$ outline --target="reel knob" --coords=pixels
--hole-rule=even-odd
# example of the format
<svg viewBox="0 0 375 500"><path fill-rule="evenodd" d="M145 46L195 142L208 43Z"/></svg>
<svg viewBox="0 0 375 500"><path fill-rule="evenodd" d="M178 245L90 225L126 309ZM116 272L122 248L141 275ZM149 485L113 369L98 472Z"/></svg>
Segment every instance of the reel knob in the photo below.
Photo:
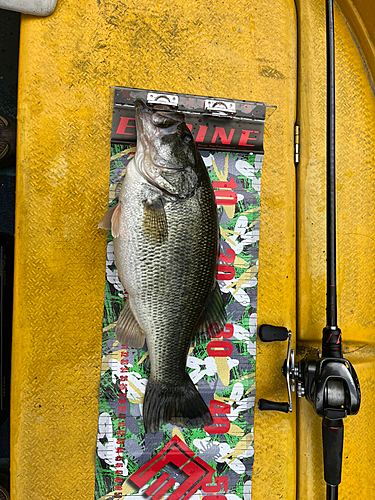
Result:
<svg viewBox="0 0 375 500"><path fill-rule="evenodd" d="M259 399L258 404L258 406L259 410L264 411L278 411L286 413L289 413L290 409L289 403L285 402L276 402L263 399Z"/></svg>
<svg viewBox="0 0 375 500"><path fill-rule="evenodd" d="M284 327L278 327L266 324L262 324L259 328L258 334L261 341L264 342L283 341L287 340L288 336L288 329Z"/></svg>

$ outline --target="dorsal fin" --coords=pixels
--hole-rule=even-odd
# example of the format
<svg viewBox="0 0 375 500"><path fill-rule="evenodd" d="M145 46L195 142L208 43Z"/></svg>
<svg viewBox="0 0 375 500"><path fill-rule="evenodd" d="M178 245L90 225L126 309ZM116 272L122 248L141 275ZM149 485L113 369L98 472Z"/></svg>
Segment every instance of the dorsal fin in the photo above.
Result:
<svg viewBox="0 0 375 500"><path fill-rule="evenodd" d="M121 206L121 201L108 210L98 225L98 228L102 229L111 230L112 234L114 238L118 237L120 233L120 228Z"/></svg>
<svg viewBox="0 0 375 500"><path fill-rule="evenodd" d="M111 220L113 213L116 208L117 204L116 204L107 211L101 221L99 222L98 227L98 228L108 230L112 229L111 228Z"/></svg>
<svg viewBox="0 0 375 500"><path fill-rule="evenodd" d="M113 212L111 220L111 229L112 235L115 239L116 238L120 235L120 228L121 208L121 202L119 202L116 206Z"/></svg>

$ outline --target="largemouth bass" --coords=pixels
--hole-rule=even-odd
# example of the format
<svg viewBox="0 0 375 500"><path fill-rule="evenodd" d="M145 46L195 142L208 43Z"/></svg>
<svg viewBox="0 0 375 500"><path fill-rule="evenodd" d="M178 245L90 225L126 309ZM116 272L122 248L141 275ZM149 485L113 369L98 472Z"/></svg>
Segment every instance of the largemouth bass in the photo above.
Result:
<svg viewBox="0 0 375 500"><path fill-rule="evenodd" d="M137 149L133 160L129 163L116 207L107 213L99 227L112 229L115 257L120 279L129 296L119 316L115 332L118 340L129 347L142 347L146 339L151 365L151 371L146 388L143 406L143 419L146 432L156 432L164 422L188 427L208 425L213 422L208 408L188 375L186 365L188 351L194 335L207 334L210 325L215 325L213 331L219 331L225 325L225 310L216 278L218 251L218 218L213 189L206 169L182 114L163 107L151 109L141 100L135 102L137 137Z"/></svg>

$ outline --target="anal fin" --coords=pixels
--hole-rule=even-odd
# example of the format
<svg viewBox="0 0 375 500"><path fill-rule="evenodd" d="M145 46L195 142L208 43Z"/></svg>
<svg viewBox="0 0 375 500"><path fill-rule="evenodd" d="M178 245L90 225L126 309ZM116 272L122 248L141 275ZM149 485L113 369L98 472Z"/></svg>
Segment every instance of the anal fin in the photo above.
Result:
<svg viewBox="0 0 375 500"><path fill-rule="evenodd" d="M198 335L204 339L210 338L224 328L226 321L226 314L223 299L217 282L216 282L206 301L204 309L200 318L195 328L193 338Z"/></svg>
<svg viewBox="0 0 375 500"><path fill-rule="evenodd" d="M117 339L123 344L129 347L141 348L144 344L145 340L145 332L141 329L130 308L129 301L128 299L120 313L115 330L115 334Z"/></svg>

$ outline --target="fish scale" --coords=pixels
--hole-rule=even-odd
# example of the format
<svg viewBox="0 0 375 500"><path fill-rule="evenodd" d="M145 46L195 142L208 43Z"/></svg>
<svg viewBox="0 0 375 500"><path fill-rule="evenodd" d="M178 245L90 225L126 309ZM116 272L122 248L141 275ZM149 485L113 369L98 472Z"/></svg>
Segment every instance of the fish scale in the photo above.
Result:
<svg viewBox="0 0 375 500"><path fill-rule="evenodd" d="M202 311L206 299L214 284L215 260L213 265L213 258L217 253L217 236L215 219L205 206L211 197L211 190L205 189L200 204L196 196L182 202L170 203L165 206L168 228L168 241L158 247L143 237L142 232L143 210L134 210L134 198L142 199L149 186L139 179L135 182L126 180L121 196L122 209L125 213L124 219L127 223L123 230L124 238L114 242L122 246L119 253L125 257L118 265L123 284L128 292L134 314L139 324L146 335L151 363L151 375L158 380L177 384L185 378L187 354L194 328ZM148 256L144 266L140 268L139 263L144 256ZM216 209L210 202L211 211Z"/></svg>

